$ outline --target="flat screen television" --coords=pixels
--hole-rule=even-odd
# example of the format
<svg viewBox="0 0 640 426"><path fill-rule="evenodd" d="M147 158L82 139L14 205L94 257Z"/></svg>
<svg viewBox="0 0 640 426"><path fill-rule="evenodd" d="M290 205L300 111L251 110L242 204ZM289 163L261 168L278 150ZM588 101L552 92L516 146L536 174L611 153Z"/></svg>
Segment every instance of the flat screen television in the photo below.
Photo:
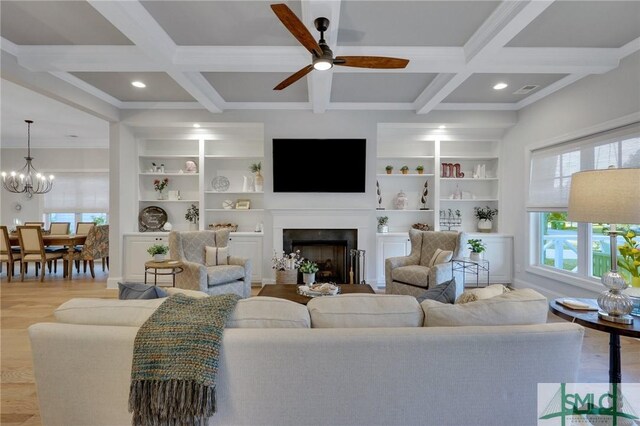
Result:
<svg viewBox="0 0 640 426"><path fill-rule="evenodd" d="M278 138L273 140L273 193L364 193L366 177L366 139L288 139Z"/></svg>

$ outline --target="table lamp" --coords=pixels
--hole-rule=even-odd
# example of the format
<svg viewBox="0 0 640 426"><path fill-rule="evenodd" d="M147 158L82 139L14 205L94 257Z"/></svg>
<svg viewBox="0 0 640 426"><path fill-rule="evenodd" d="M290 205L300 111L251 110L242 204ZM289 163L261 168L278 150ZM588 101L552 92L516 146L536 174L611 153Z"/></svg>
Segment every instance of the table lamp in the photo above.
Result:
<svg viewBox="0 0 640 426"><path fill-rule="evenodd" d="M629 286L617 271L617 237L616 224L640 224L640 168L610 168L599 170L582 171L572 174L568 211L568 220L576 222L599 223L610 224L610 229L608 233L610 238L611 270L601 276L601 282L608 290L604 292L598 297L599 313L599 318L616 323L631 324L634 320L629 314L633 307L632 300L622 291Z"/></svg>

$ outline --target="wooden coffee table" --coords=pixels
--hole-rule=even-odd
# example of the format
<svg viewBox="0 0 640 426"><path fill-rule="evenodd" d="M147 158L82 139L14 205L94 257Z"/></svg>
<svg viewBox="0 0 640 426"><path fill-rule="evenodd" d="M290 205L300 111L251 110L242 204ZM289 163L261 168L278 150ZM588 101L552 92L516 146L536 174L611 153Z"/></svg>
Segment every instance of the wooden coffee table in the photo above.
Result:
<svg viewBox="0 0 640 426"><path fill-rule="evenodd" d="M257 296L265 296L281 298L305 305L313 298L297 294L298 285L296 284L267 284L262 287ZM371 286L366 284L343 284L338 286L340 287L340 294L360 293L369 294L375 294L375 292ZM321 296L325 298L329 296Z"/></svg>

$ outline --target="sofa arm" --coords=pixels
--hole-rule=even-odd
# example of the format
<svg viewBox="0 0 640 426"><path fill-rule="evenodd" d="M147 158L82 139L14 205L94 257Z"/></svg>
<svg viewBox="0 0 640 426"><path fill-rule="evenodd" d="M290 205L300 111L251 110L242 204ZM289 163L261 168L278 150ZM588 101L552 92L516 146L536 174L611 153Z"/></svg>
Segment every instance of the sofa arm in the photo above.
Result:
<svg viewBox="0 0 640 426"><path fill-rule="evenodd" d="M429 288L432 288L440 284L453 278L456 280L456 299L464 290L464 282L463 271L452 271L452 261L434 265L430 270L429 279Z"/></svg>
<svg viewBox="0 0 640 426"><path fill-rule="evenodd" d="M391 273L392 273L392 269L404 266L416 264L418 263L416 257L406 256L402 256L400 257L390 257L385 260L385 280L387 288L390 288L392 280Z"/></svg>
<svg viewBox="0 0 640 426"><path fill-rule="evenodd" d="M182 259L183 268L183 272L176 275L176 286L179 288L202 291L207 292L208 286L207 270L205 265L187 261Z"/></svg>
<svg viewBox="0 0 640 426"><path fill-rule="evenodd" d="M243 266L245 274L244 277L244 282L245 284L243 293L245 298L250 297L251 293L252 271L252 263L250 258L243 258L239 257L229 256L228 261L229 265L238 265Z"/></svg>

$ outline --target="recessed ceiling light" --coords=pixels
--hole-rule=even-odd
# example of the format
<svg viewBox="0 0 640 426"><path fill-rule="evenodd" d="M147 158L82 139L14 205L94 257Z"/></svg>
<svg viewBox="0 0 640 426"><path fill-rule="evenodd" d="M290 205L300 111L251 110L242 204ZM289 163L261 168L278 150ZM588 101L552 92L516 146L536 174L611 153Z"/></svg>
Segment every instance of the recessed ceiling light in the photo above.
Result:
<svg viewBox="0 0 640 426"><path fill-rule="evenodd" d="M140 81L134 81L130 83L135 87L138 88L145 88L146 86L147 85Z"/></svg>
<svg viewBox="0 0 640 426"><path fill-rule="evenodd" d="M195 128L199 128L201 127L200 124L196 123L194 123L193 126Z"/></svg>
<svg viewBox="0 0 640 426"><path fill-rule="evenodd" d="M441 129L445 129L447 127L445 125L441 125L437 128Z"/></svg>
<svg viewBox="0 0 640 426"><path fill-rule="evenodd" d="M508 85L508 84L501 82L493 86L493 89L497 90L501 90L509 86Z"/></svg>

